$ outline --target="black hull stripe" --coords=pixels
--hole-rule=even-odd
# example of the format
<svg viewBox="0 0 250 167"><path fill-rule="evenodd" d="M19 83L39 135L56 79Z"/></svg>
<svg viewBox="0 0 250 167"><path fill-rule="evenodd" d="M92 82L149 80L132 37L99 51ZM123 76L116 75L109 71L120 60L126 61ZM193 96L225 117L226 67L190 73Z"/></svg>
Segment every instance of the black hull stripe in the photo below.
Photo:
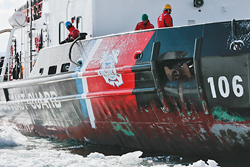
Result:
<svg viewBox="0 0 250 167"><path fill-rule="evenodd" d="M151 64L145 64L141 65L136 65L132 67L132 72L138 72L147 71L151 71Z"/></svg>
<svg viewBox="0 0 250 167"><path fill-rule="evenodd" d="M157 90L155 87L150 87L152 88L145 88L133 89L132 94L137 95L141 94L145 94L156 93L156 89Z"/></svg>
<svg viewBox="0 0 250 167"><path fill-rule="evenodd" d="M79 99L87 99L99 97L118 96L144 94L154 93L156 92L156 88L153 87L151 88L133 89L131 92L131 89L124 89L117 91L112 91L94 92L92 93L90 92L86 94L87 93L72 95L61 96L53 97L49 98L50 101L67 101ZM47 103L43 100L45 99L36 98L32 98L34 99L25 99L11 100L7 102L5 101L0 101L0 105L11 105L20 104L39 103Z"/></svg>

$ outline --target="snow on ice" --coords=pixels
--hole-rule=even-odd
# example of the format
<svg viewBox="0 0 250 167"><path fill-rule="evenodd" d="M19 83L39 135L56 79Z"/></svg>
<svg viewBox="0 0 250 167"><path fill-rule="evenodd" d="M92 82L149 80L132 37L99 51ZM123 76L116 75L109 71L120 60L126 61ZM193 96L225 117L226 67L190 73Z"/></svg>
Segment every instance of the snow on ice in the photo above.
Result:
<svg viewBox="0 0 250 167"><path fill-rule="evenodd" d="M0 147L7 146L15 146L20 145L26 141L27 139L26 137L22 135L17 131L11 127L8 127L0 126Z"/></svg>

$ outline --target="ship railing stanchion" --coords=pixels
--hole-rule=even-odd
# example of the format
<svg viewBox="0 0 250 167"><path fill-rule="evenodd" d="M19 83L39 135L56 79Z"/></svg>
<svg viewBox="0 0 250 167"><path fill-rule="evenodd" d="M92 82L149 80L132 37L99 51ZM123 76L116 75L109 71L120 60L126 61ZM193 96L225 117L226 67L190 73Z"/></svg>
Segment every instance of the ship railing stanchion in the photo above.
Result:
<svg viewBox="0 0 250 167"><path fill-rule="evenodd" d="M18 29L18 27L15 27L11 30L8 43L6 51L4 60L1 73L0 82L3 82L5 73L6 73L6 69L8 63L9 66L10 62L9 64L10 50L12 42L13 35L16 29ZM9 73L6 74L9 75ZM8 70L9 72L9 67ZM8 79L8 76L7 77Z"/></svg>

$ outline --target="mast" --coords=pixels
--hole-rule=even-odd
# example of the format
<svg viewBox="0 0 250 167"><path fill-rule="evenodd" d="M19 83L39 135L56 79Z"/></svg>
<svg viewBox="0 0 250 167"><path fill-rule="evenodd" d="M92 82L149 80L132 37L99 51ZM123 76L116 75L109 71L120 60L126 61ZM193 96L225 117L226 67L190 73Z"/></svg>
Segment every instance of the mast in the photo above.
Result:
<svg viewBox="0 0 250 167"><path fill-rule="evenodd" d="M6 70L6 68L9 63L10 54L10 50L13 40L13 35L16 29L17 30L19 28L25 27L27 23L26 20L26 18L24 14L20 12L15 12L9 20L10 25L14 28L10 31L10 34L8 44L6 50L5 56L3 64L0 78L0 82L3 82ZM6 30L3 31L7 32ZM8 71L9 73L9 68ZM8 74L8 76L7 79L9 76Z"/></svg>
<svg viewBox="0 0 250 167"><path fill-rule="evenodd" d="M32 18L33 20L32 15L32 0L30 0L30 73L32 70Z"/></svg>

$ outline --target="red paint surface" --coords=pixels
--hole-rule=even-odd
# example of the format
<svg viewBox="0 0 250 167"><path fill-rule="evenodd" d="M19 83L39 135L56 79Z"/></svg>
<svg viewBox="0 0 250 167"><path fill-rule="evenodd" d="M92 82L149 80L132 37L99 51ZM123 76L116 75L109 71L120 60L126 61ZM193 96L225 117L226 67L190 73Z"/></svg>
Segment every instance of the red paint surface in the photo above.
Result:
<svg viewBox="0 0 250 167"><path fill-rule="evenodd" d="M120 121L117 117L117 111L129 111L133 112L137 108L136 99L135 95L132 95L132 91L135 87L135 75L131 69L136 63L136 59L134 58L134 54L139 50L143 51L154 33L155 32L145 32L143 33L138 33L111 37L103 39L95 54L90 62L87 67L84 75L89 75L86 73L93 71L97 71L101 69L102 65L103 53L108 51L111 55L113 50L119 50L118 62L115 66L117 73L122 75L123 84L119 86L113 86L105 82L103 76L99 76L91 77L87 78L89 92L86 97L107 96L111 97L95 98L91 99L91 103L96 120L105 120L107 116L112 115L112 120ZM127 104L132 109L120 109L119 107L128 106L123 104ZM113 96L117 94L119 96Z"/></svg>
<svg viewBox="0 0 250 167"><path fill-rule="evenodd" d="M101 64L102 56L104 52L109 51L110 54L112 54L112 50L118 50L120 51L118 57L118 63L114 65L117 68L126 68L126 66L132 67L136 63L136 59L134 59L134 53L139 50L143 51L146 46L154 33L155 32L146 32L142 33L138 33L119 36L110 37L108 38L104 38L101 43L92 60L87 67L86 72L94 70L98 70L101 68ZM105 82L104 78L101 76L97 77L93 77L87 78L89 92L100 92L106 90L115 90L127 88L132 88L132 90L135 86L134 75L131 70L131 73L127 73L122 75L122 77L124 84L118 87L117 86L113 86ZM118 69L118 73L120 72Z"/></svg>

